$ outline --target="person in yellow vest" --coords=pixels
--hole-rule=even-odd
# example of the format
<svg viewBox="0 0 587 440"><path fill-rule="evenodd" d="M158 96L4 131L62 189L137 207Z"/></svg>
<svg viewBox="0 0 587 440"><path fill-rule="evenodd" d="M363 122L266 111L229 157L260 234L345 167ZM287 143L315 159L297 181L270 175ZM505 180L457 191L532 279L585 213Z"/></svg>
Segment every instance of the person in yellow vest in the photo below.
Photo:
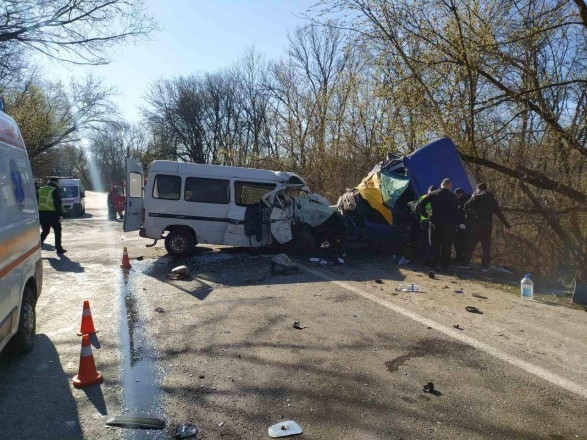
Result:
<svg viewBox="0 0 587 440"><path fill-rule="evenodd" d="M61 222L64 214L60 190L57 179L52 179L44 186L40 187L38 191L39 213L41 228L41 243L44 242L52 227L55 237L55 247L57 254L63 254L67 252L62 246L62 229Z"/></svg>

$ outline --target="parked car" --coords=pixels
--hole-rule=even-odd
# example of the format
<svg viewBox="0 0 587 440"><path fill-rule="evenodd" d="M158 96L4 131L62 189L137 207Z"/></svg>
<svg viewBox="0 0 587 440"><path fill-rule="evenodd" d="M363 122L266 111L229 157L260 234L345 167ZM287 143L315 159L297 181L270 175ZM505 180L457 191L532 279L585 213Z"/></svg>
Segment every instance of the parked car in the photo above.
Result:
<svg viewBox="0 0 587 440"><path fill-rule="evenodd" d="M58 178L58 184L61 190L61 194L64 212L67 216L80 217L85 213L85 189L80 179L71 177L47 176L47 180L53 178Z"/></svg>

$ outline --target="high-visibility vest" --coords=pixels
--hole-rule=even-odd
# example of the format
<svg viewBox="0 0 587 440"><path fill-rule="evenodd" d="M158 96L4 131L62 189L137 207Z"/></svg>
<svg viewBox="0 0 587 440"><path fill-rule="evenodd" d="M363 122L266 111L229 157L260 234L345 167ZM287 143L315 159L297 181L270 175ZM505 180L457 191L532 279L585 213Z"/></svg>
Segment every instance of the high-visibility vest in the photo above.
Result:
<svg viewBox="0 0 587 440"><path fill-rule="evenodd" d="M425 211L426 210L428 216L427 217L420 215L420 221L428 220L429 216L430 217L432 211L432 207L429 201L425 207ZM427 194L424 194L419 198L418 203L419 204L422 200Z"/></svg>
<svg viewBox="0 0 587 440"><path fill-rule="evenodd" d="M55 205L53 195L53 191L57 190L54 186L45 185L47 186L40 187L38 192L39 196L39 211L48 212L57 212Z"/></svg>

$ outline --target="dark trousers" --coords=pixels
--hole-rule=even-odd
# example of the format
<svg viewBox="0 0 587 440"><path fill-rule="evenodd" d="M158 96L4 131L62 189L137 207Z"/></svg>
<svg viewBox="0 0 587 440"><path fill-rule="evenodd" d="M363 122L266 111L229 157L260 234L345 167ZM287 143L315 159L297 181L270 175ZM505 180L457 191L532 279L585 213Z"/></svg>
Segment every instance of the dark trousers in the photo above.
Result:
<svg viewBox="0 0 587 440"><path fill-rule="evenodd" d="M57 213L49 212L40 212L40 220L42 232L41 233L41 242L43 243L47 237L49 233L52 227L55 237L55 248L58 250L62 248L62 227L59 221L59 216Z"/></svg>
<svg viewBox="0 0 587 440"><path fill-rule="evenodd" d="M451 254L454 238L454 225L452 224L436 223L430 222L430 243L431 251L430 266L436 266L439 262L445 268L449 267L451 260Z"/></svg>
<svg viewBox="0 0 587 440"><path fill-rule="evenodd" d="M470 239L469 236L471 233L469 230L470 226L468 224L466 230L458 229L456 233L454 238L455 258L455 263L462 264L465 262L468 257L467 251Z"/></svg>
<svg viewBox="0 0 587 440"><path fill-rule="evenodd" d="M492 228L492 225L474 224L471 231L466 261L464 262L467 266L471 259L476 246L480 241L482 248L482 268L489 268L490 260L490 252Z"/></svg>
<svg viewBox="0 0 587 440"><path fill-rule="evenodd" d="M422 263L428 265L430 264L431 255L430 238L430 234L429 230L430 228L430 224L429 220L422 220L420 224L420 234L419 241L420 245L419 252L419 258Z"/></svg>

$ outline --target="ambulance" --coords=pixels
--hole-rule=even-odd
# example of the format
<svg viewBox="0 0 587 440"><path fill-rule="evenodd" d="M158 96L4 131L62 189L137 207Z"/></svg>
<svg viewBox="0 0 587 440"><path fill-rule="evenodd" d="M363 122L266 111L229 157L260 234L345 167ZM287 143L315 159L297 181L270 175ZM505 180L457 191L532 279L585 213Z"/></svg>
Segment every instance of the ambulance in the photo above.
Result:
<svg viewBox="0 0 587 440"><path fill-rule="evenodd" d="M25 145L17 125L13 119L0 110L0 351L6 349L18 353L25 353L32 350L35 338L36 320L35 306L42 289L43 276L39 228L39 217L33 176Z"/></svg>

